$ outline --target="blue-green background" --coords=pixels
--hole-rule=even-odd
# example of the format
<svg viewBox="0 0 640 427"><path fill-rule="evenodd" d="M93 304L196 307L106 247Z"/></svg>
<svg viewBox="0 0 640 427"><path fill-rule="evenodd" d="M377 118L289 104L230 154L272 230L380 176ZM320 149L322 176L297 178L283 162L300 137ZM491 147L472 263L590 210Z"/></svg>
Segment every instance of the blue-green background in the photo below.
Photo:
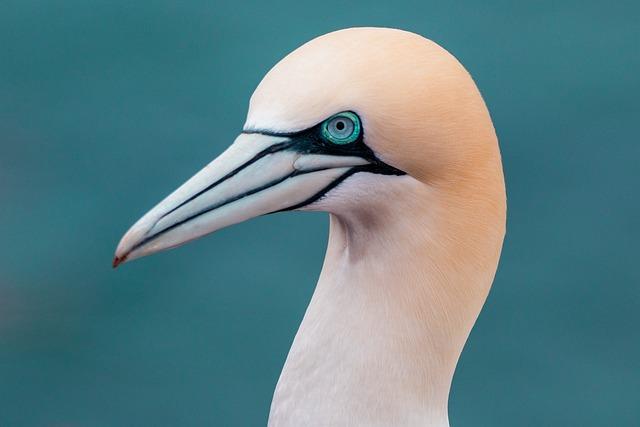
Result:
<svg viewBox="0 0 640 427"><path fill-rule="evenodd" d="M157 201L224 149L242 126L249 96L265 72L284 55L313 36L344 27L370 25L404 28L434 39L455 54L473 74L490 108L501 142L509 196L508 234L494 288L463 355L453 385L450 409L452 426L640 426L640 288L639 249L640 204L639 5L637 1L346 2L329 0L311 2L113 1L3 1L0 10L0 426L256 426L265 424L275 382L320 270L328 223L326 215L293 213L264 217L227 229L185 247L132 263L114 272L109 265L116 244L127 227Z"/></svg>

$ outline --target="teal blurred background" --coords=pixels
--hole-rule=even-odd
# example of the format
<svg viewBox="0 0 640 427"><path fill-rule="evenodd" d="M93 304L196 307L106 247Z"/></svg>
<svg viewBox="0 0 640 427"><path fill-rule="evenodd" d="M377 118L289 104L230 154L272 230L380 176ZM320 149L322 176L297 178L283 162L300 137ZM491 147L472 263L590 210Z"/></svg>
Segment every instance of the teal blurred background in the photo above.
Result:
<svg viewBox="0 0 640 427"><path fill-rule="evenodd" d="M390 26L415 31L442 44L464 63L476 80L491 111L500 138L509 193L509 228L494 289L464 352L453 385L449 414L453 426L640 426L640 270L638 266L640 155L639 3L579 1L392 2L338 1L299 2L123 1L3 1L0 30L0 426L264 426L274 385L319 273L324 252L328 221L324 214L287 213L255 219L176 250L131 263L113 272L110 263L116 243L133 221L232 142L243 123L250 94L266 71L288 52L317 35L348 26Z"/></svg>

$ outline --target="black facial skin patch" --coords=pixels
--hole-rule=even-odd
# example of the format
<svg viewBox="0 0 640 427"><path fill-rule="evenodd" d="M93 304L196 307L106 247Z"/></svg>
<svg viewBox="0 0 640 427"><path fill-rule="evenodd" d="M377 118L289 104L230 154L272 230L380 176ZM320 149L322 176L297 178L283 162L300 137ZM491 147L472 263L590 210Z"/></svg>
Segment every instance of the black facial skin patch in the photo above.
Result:
<svg viewBox="0 0 640 427"><path fill-rule="evenodd" d="M282 133L259 130L244 130L243 134L260 134L268 136L288 138L287 140L271 145L260 152L222 177L191 196L163 215L161 219L197 198L235 175L244 169L266 156L280 152L294 152L302 154L358 157L368 160L368 164L349 167L347 171L315 194L302 202L275 212L295 210L310 204L320 199L328 192L349 177L359 172L367 172L385 175L406 175L404 172L385 163L376 157L374 152L364 143L364 133L361 128L357 139L347 144L335 144L325 138L322 133L323 122L302 131L290 133ZM236 201L274 186L290 178L297 176L329 169L331 167L296 171L252 189L205 208L184 219L173 224L142 240L134 247L132 251L148 243L163 234L175 228L204 214Z"/></svg>

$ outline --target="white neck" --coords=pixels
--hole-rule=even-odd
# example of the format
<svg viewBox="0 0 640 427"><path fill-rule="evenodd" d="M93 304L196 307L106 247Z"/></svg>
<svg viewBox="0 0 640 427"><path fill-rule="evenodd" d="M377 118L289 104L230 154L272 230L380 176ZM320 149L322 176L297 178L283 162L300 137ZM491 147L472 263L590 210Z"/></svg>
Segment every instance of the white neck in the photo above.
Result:
<svg viewBox="0 0 640 427"><path fill-rule="evenodd" d="M361 209L340 210L331 216L329 245L320 279L291 349L274 394L269 421L269 426L448 426L447 402L451 381L459 355L484 301L494 275L502 236L470 235L467 239L484 238L489 241L474 245L449 236L468 232L470 223L451 221L456 205L437 191L409 177L394 177L392 186L386 181L382 187L392 201L372 214L372 206L361 205ZM473 257L473 261L456 264L453 260ZM463 203L464 209L478 208L472 203Z"/></svg>

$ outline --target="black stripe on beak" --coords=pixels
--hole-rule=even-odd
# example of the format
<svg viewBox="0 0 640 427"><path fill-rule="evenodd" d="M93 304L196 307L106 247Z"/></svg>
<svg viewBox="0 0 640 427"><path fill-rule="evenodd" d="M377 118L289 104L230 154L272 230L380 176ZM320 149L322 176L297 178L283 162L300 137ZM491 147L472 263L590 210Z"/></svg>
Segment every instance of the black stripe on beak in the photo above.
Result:
<svg viewBox="0 0 640 427"><path fill-rule="evenodd" d="M289 138L285 141L276 143L262 150L247 161L222 177L189 197L161 216L158 220L159 221L237 174L249 166L268 155L284 151L292 151L305 155L321 155L359 157L367 160L367 164L350 167L346 172L311 197L297 204L280 210L284 211L295 210L315 202L346 179L358 172L367 172L386 175L404 175L404 172L389 165L378 159L370 148L364 143L362 133L354 143L339 145L326 141L321 135L320 124L301 132L289 133L280 133L265 131L244 131L245 134L261 134L268 136ZM130 251L135 250L166 233L202 215L248 196L258 193L283 182L288 179L297 176L329 169L332 168L318 168L304 171L295 170L289 174L243 193L234 196L221 202L207 207L145 238L136 244Z"/></svg>

